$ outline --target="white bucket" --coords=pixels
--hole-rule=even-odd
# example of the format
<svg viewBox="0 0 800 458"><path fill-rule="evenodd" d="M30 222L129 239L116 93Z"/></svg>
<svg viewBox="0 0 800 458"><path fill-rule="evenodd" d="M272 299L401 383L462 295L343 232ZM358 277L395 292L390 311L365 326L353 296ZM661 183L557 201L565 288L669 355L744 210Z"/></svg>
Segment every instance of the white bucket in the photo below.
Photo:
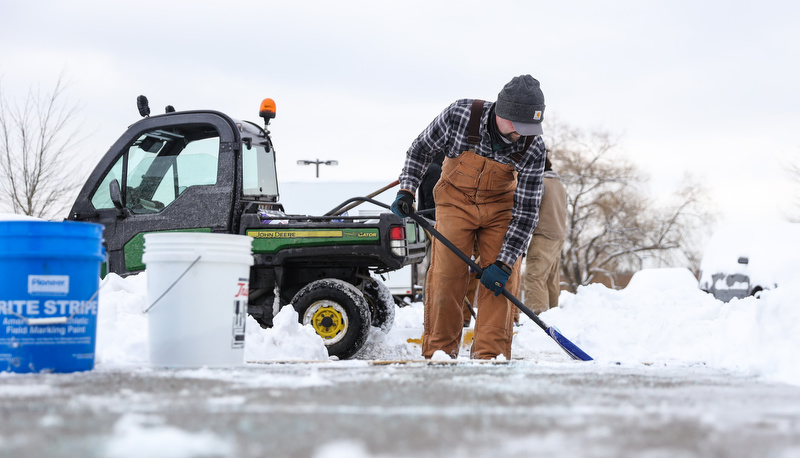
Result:
<svg viewBox="0 0 800 458"><path fill-rule="evenodd" d="M186 232L146 233L143 260L147 267L147 308L149 331L149 352L151 365L165 367L227 367L244 365L244 338L247 309L250 267L253 263L251 237L238 235Z"/></svg>

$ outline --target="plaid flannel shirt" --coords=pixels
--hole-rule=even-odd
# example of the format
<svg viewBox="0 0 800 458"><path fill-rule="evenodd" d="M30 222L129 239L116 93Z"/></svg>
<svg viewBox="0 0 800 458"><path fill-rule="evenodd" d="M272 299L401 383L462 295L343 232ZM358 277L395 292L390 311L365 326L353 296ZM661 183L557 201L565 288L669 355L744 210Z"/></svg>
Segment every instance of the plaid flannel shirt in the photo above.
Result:
<svg viewBox="0 0 800 458"><path fill-rule="evenodd" d="M518 174L511 221L500 252L497 259L512 266L524 250L532 232L538 223L539 207L543 192L543 184L542 175L544 170L546 151L542 138L537 136L518 162L512 160L511 155L524 149L525 137L520 140L497 151L493 151L487 122L494 103L485 102L480 125L480 143L474 146L477 154L504 164L512 164ZM405 164L399 177L400 187L414 193L419 185L421 177L436 152L443 150L447 157L455 158L470 148L467 143L468 127L472 99L463 99L455 102L441 112L413 142L407 153Z"/></svg>

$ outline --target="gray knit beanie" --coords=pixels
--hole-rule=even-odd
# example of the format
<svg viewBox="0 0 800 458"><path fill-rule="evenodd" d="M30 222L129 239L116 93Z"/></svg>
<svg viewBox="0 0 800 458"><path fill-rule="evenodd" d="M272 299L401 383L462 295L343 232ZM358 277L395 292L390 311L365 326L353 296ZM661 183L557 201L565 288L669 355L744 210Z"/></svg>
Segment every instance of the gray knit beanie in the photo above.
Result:
<svg viewBox="0 0 800 458"><path fill-rule="evenodd" d="M544 116L545 104L544 97L539 82L530 75L522 75L513 78L510 82L506 84L498 95L495 111L497 116L512 122L517 133L523 136L536 135L542 135L543 131L541 124Z"/></svg>

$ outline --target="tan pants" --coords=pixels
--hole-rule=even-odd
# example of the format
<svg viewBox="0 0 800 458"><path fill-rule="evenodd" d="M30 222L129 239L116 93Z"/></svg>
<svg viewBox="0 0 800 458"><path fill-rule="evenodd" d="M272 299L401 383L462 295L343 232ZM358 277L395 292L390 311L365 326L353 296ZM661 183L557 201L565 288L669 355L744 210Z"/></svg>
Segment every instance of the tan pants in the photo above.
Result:
<svg viewBox="0 0 800 458"><path fill-rule="evenodd" d="M498 255L511 218L516 179L512 166L501 164L466 150L457 158L448 158L444 161L442 175L434 190L437 211L436 230L468 256L477 242L482 266L493 263ZM439 349L453 357L458 356L463 326L463 304L470 276L467 264L437 239L434 238L426 285L422 355L428 359ZM512 305L503 295L497 296L482 285L478 290L477 299L479 306L471 355L475 359L491 359L501 354L510 359L513 333ZM510 292L519 287L511 282L519 277L512 275L507 286Z"/></svg>
<svg viewBox="0 0 800 458"><path fill-rule="evenodd" d="M463 322L463 327L467 327L471 324L472 314L474 313L477 306L477 292L480 281L476 276L476 274L470 273L470 278L466 295L464 299Z"/></svg>
<svg viewBox="0 0 800 458"><path fill-rule="evenodd" d="M558 306L558 299L560 291L560 258L564 241L550 239L543 236L534 234L531 240L527 254L525 275L523 280L525 293L524 303L537 314Z"/></svg>
<svg viewBox="0 0 800 458"><path fill-rule="evenodd" d="M468 284L467 292L464 301L464 308L463 312L464 322L464 327L468 327L471 322L472 316L476 309L477 305L477 296L478 286L480 285L480 281L477 277L477 273L473 273L470 269L470 278ZM476 241L473 249L472 256L476 264L480 265L480 259L479 248Z"/></svg>
<svg viewBox="0 0 800 458"><path fill-rule="evenodd" d="M472 316L468 306L471 306L475 311L479 306L477 299L477 292L480 282L476 275L471 273L467 293L465 300L465 307L463 312L464 318L464 327L469 326ZM518 298L520 297L521 281L521 262L516 262L513 267L511 276L506 284L506 287L512 295ZM514 323L518 323L520 310L516 306L512 304ZM469 305L466 303L469 299Z"/></svg>

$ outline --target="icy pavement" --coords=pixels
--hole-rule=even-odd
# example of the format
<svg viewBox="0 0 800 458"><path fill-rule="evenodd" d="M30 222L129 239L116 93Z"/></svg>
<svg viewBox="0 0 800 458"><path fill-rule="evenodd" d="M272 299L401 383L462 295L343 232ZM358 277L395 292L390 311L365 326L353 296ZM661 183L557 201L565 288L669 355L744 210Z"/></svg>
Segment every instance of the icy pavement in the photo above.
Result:
<svg viewBox="0 0 800 458"><path fill-rule="evenodd" d="M174 370L99 368L91 372L67 374L0 375L0 457L197 457L201 456L350 458L373 457L520 457L543 456L578 457L800 457L800 387L766 382L702 366L516 361L504 363L448 363L343 361L250 364L238 369L212 369Z"/></svg>

